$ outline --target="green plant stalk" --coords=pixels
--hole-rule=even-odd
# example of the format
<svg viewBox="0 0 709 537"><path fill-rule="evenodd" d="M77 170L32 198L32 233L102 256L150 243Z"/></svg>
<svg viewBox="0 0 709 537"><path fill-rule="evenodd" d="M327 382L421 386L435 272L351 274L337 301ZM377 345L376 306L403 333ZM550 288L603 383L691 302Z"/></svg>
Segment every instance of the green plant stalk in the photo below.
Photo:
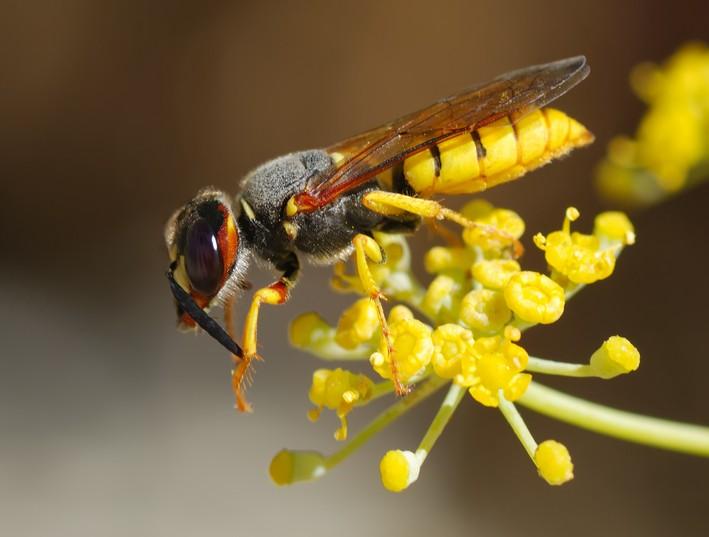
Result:
<svg viewBox="0 0 709 537"><path fill-rule="evenodd" d="M447 384L449 380L437 377L433 377L407 396L400 399L380 414L364 428L350 441L340 450L327 457L326 456L325 462L326 469L330 469L338 464L355 452L366 443L369 439L405 413Z"/></svg>
<svg viewBox="0 0 709 537"><path fill-rule="evenodd" d="M709 427L661 419L620 410L584 400L544 386L536 382L532 382L523 396L517 400L519 404L555 419L596 432L628 441L673 451L701 456L709 457Z"/></svg>

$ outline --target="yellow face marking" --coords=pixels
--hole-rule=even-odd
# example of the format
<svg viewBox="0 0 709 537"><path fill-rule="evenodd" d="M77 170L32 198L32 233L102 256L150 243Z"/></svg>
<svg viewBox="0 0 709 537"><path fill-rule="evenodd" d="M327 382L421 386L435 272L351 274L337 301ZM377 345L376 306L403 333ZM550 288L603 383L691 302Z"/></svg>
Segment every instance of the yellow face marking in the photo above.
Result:
<svg viewBox="0 0 709 537"><path fill-rule="evenodd" d="M515 122L515 127L517 135L518 153L518 159L522 164L526 164L540 158L543 154L547 146L548 140L548 134L547 123L541 110L536 109L531 112L522 115L514 114L511 120Z"/></svg>
<svg viewBox="0 0 709 537"><path fill-rule="evenodd" d="M441 192L446 192L450 189L454 189L460 184L471 180L479 176L480 170L477 155L477 151L475 143L470 134L467 132L438 144L440 153L441 167L440 175L436 184L436 191Z"/></svg>
<svg viewBox="0 0 709 537"><path fill-rule="evenodd" d="M486 153L482 160L482 170L485 176L491 176L501 172L515 165L517 161L517 145L514 130L508 118L504 117L488 125L478 129L479 136Z"/></svg>
<svg viewBox="0 0 709 537"><path fill-rule="evenodd" d="M432 188L436 180L435 171L435 163L430 151L422 151L408 158L404 162L404 173L407 181L413 189L417 192Z"/></svg>
<svg viewBox="0 0 709 537"><path fill-rule="evenodd" d="M253 210L250 206L245 200L241 199L240 202L247 216L250 220L254 220L255 218L255 214Z"/></svg>

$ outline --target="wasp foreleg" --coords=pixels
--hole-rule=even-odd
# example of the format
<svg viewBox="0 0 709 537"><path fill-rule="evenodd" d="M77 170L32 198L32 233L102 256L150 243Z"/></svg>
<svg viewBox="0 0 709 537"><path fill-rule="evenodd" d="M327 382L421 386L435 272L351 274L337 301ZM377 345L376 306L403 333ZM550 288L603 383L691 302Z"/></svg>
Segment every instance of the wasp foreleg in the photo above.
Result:
<svg viewBox="0 0 709 537"><path fill-rule="evenodd" d="M299 263L296 254L291 254L277 268L283 271L283 275L275 282L266 287L260 289L255 292L245 321L242 343L244 354L243 358L232 372L232 386L236 399L236 407L243 412L249 412L251 408L245 397L244 381L247 375L251 361L258 358L257 349L257 330L259 311L262 303L276 305L285 303L289 298L290 290L295 284L299 270Z"/></svg>
<svg viewBox="0 0 709 537"><path fill-rule="evenodd" d="M363 288L375 305L383 337L386 343L386 349L391 365L391 375L395 390L398 395L405 395L409 389L401 383L395 358L391 338L381 301L386 299L376 284L368 265L368 260L378 263L383 262L384 256L381 247L373 237L363 234L359 234L354 237L353 242L355 253L357 272Z"/></svg>
<svg viewBox="0 0 709 537"><path fill-rule="evenodd" d="M424 218L440 220L446 219L466 228L476 227L498 240L503 244L512 246L514 258L520 257L523 252L523 247L517 239L505 231L489 225L473 222L461 214L445 207L435 200L414 197L392 192L374 191L363 195L363 202L366 207L375 212L386 215L394 215L403 211L418 215Z"/></svg>

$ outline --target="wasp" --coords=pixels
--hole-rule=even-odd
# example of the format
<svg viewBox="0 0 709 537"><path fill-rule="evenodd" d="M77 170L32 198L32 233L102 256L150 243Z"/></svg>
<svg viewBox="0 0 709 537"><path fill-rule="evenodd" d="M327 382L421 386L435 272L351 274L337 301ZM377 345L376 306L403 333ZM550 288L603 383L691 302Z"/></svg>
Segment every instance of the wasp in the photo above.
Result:
<svg viewBox="0 0 709 537"><path fill-rule="evenodd" d="M326 148L295 152L264 163L243 177L235 197L212 187L205 188L172 215L166 226L165 237L170 259L167 275L177 309L178 325L186 330L201 327L229 351L234 362L232 384L238 410L250 409L244 394L244 381L252 361L257 357L257 325L261 304L285 304L298 278L301 259L318 264L331 264L354 255L359 279L377 308L383 336L390 340L380 294L368 265L383 261L383 253L372 232L412 233L424 219L448 220L463 226L479 226L433 199L440 194L472 194L514 179L594 140L592 135L583 125L558 110L544 107L584 79L590 71L585 58L580 56L514 71L437 102L421 110ZM281 274L275 282L254 292L244 325L241 346L235 342L231 323L231 309L240 289L247 289L246 272L252 260L263 260ZM398 395L408 391L399 379L395 357L391 355L392 379ZM519 252L520 245L495 228L484 230ZM215 305L223 305L226 330L207 313Z"/></svg>

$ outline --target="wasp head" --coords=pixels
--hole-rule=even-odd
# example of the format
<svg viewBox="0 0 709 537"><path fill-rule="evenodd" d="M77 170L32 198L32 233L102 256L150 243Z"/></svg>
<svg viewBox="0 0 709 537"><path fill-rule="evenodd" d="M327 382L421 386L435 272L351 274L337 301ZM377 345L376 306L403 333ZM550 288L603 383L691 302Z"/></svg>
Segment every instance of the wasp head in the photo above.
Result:
<svg viewBox="0 0 709 537"><path fill-rule="evenodd" d="M201 191L188 203L173 214L166 225L165 238L170 260L168 275L176 302L179 328L193 329L198 325L209 331L204 325L207 319L213 322L206 313L209 308L224 301L244 285L244 276L247 262L245 249L241 245L238 225L228 196L223 192L209 188Z"/></svg>

